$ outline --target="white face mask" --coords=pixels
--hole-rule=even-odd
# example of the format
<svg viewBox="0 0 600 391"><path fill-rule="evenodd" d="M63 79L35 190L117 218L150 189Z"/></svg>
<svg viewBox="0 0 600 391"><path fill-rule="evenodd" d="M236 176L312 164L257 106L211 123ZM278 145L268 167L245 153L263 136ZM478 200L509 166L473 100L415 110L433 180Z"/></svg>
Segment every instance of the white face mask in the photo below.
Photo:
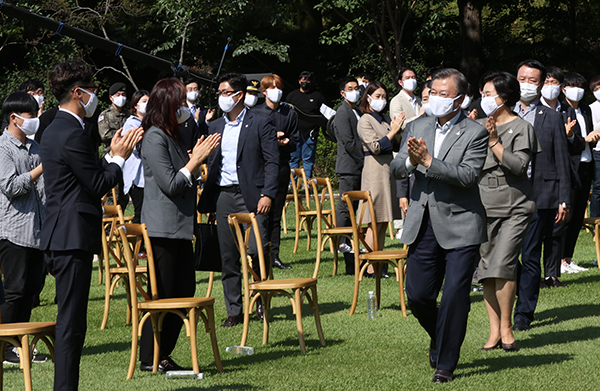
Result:
<svg viewBox="0 0 600 391"><path fill-rule="evenodd" d="M87 104L84 104L81 100L80 102L83 107L84 107L85 111L85 117L91 117L94 113L96 109L98 102L98 101L97 97L95 93L91 93L86 90L82 88L79 88L80 91L82 91L90 96L90 97Z"/></svg>
<svg viewBox="0 0 600 391"><path fill-rule="evenodd" d="M415 79L407 79L402 81L403 85L403 88L408 91L414 91L416 88L417 84L417 80Z"/></svg>
<svg viewBox="0 0 600 391"><path fill-rule="evenodd" d="M197 91L188 91L186 95L187 96L187 100L192 101L190 102L195 102L199 95L199 92Z"/></svg>
<svg viewBox="0 0 600 391"><path fill-rule="evenodd" d="M247 93L245 97L245 105L249 107L254 107L256 104L258 100L258 96Z"/></svg>
<svg viewBox="0 0 600 391"><path fill-rule="evenodd" d="M235 102L233 98L233 97L237 95L242 91L239 91L227 97L220 95L218 101L219 105L222 111L226 113L228 113L240 102Z"/></svg>
<svg viewBox="0 0 600 391"><path fill-rule="evenodd" d="M371 101L369 103L372 109L376 112L381 112L385 107L387 103L388 102L384 99L373 99L369 94L368 96L370 99L371 97Z"/></svg>
<svg viewBox="0 0 600 391"><path fill-rule="evenodd" d="M500 107L504 106L504 102L500 105L497 104L496 99L498 96L499 95L493 96L482 97L481 101L481 105L482 109L486 115L488 117L494 114Z"/></svg>
<svg viewBox="0 0 600 391"><path fill-rule="evenodd" d="M15 113L14 115L18 118L22 119L24 121L22 125L20 126L16 124L19 129L26 135L28 136L30 135L34 135L37 131L39 127L39 118L26 118L22 117Z"/></svg>
<svg viewBox="0 0 600 391"><path fill-rule="evenodd" d="M553 85L544 85L546 86L542 87L541 93L545 100L553 100L557 98L559 96L560 92L560 84L559 86Z"/></svg>
<svg viewBox="0 0 600 391"><path fill-rule="evenodd" d="M598 90L593 93L596 99L600 101L600 90Z"/></svg>
<svg viewBox="0 0 600 391"><path fill-rule="evenodd" d="M430 117L432 116L432 112L431 110L430 103L423 103L423 105L422 106L425 114Z"/></svg>
<svg viewBox="0 0 600 391"><path fill-rule="evenodd" d="M353 91L343 91L345 99L349 101L351 103L356 103L358 100L360 96L360 91L356 90L351 90Z"/></svg>
<svg viewBox="0 0 600 391"><path fill-rule="evenodd" d="M529 83L520 83L520 97L523 102L530 102L532 101L537 97L538 93L538 85L533 84Z"/></svg>
<svg viewBox="0 0 600 391"><path fill-rule="evenodd" d="M579 102L583 97L584 93L584 89L577 87L566 87L565 90L565 95L568 100L575 102Z"/></svg>
<svg viewBox="0 0 600 391"><path fill-rule="evenodd" d="M141 114L145 114L146 112L147 101L143 103L138 103L137 108L137 112Z"/></svg>
<svg viewBox="0 0 600 391"><path fill-rule="evenodd" d="M176 114L177 120L180 125L189 119L191 115L191 113L188 107L181 107L177 110Z"/></svg>
<svg viewBox="0 0 600 391"><path fill-rule="evenodd" d="M124 106L126 101L126 96L114 96L116 97L112 97L112 100L115 105L116 106L120 108Z"/></svg>
<svg viewBox="0 0 600 391"><path fill-rule="evenodd" d="M358 85L361 86L365 87L365 89L368 85L368 83L366 83L363 81L358 81Z"/></svg>
<svg viewBox="0 0 600 391"><path fill-rule="evenodd" d="M283 91L277 88L272 88L274 89L267 89L266 92L266 96L270 101L274 103L278 103L282 97Z"/></svg>
<svg viewBox="0 0 600 391"><path fill-rule="evenodd" d="M469 106L471 103L471 97L467 95L463 101L463 103L461 105L461 109L466 110L467 110Z"/></svg>
<svg viewBox="0 0 600 391"><path fill-rule="evenodd" d="M34 97L40 107L41 107L41 106L44 101L44 96L42 95L36 95L32 96Z"/></svg>
<svg viewBox="0 0 600 391"><path fill-rule="evenodd" d="M438 117L443 117L453 112L458 110L458 106L455 110L454 107L454 101L460 98L462 94L454 98L447 97L447 98L436 96L429 95L429 102L433 116Z"/></svg>

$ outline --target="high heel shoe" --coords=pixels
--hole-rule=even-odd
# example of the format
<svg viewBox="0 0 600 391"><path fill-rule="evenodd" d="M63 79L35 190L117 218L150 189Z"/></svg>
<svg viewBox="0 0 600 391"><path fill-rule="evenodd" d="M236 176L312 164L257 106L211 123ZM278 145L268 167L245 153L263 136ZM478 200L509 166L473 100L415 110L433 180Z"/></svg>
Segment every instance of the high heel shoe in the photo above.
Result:
<svg viewBox="0 0 600 391"><path fill-rule="evenodd" d="M501 344L502 349L506 351L516 351L517 349L516 339L514 342L510 344L506 344L502 343Z"/></svg>
<svg viewBox="0 0 600 391"><path fill-rule="evenodd" d="M490 347L485 347L485 346L479 349L481 351L488 351L496 349L502 346L503 348L504 346L504 345L500 339L494 346Z"/></svg>

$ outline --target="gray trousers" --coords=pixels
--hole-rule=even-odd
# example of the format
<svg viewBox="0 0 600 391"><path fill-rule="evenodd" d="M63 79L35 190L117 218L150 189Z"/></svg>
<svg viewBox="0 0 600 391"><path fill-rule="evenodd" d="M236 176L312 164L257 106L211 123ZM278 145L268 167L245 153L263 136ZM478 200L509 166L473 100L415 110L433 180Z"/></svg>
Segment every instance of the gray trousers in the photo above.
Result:
<svg viewBox="0 0 600 391"><path fill-rule="evenodd" d="M222 280L225 302L228 316L237 316L242 314L243 305L242 302L242 288L240 255L238 251L227 221L228 215L234 213L248 213L248 209L240 192L231 192L221 191L218 197L216 211L217 227L222 264ZM269 257L268 241L266 237L268 225L268 220L267 215L257 215L256 217L258 222L260 234L263 245L263 252L266 258L265 263L266 267L269 268L271 263ZM260 276L256 247L256 242L252 234L249 243L249 253L253 260L254 269Z"/></svg>

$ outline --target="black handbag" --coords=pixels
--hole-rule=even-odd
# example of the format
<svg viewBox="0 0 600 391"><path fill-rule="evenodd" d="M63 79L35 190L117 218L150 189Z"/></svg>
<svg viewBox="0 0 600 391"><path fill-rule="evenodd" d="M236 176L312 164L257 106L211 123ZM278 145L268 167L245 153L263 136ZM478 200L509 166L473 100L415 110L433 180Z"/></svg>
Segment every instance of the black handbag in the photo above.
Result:
<svg viewBox="0 0 600 391"><path fill-rule="evenodd" d="M196 260L195 269L199 271L208 271L221 272L222 268L220 250L216 222L212 216L207 223L201 223L197 224L195 234L196 238L195 247L195 256Z"/></svg>

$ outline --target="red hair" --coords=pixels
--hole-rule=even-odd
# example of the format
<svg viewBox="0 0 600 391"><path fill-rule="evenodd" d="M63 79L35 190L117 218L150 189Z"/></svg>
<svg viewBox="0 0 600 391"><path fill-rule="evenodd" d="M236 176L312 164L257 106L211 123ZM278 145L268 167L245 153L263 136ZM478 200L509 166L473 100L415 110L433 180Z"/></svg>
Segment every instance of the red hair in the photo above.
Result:
<svg viewBox="0 0 600 391"><path fill-rule="evenodd" d="M146 109L146 113L142 121L142 128L147 131L150 127L155 126L162 130L175 140L178 140L180 134L179 129L179 124L177 120L176 113L179 109L186 96L186 89L184 84L178 80L173 78L166 78L158 81L153 88L150 94Z"/></svg>

